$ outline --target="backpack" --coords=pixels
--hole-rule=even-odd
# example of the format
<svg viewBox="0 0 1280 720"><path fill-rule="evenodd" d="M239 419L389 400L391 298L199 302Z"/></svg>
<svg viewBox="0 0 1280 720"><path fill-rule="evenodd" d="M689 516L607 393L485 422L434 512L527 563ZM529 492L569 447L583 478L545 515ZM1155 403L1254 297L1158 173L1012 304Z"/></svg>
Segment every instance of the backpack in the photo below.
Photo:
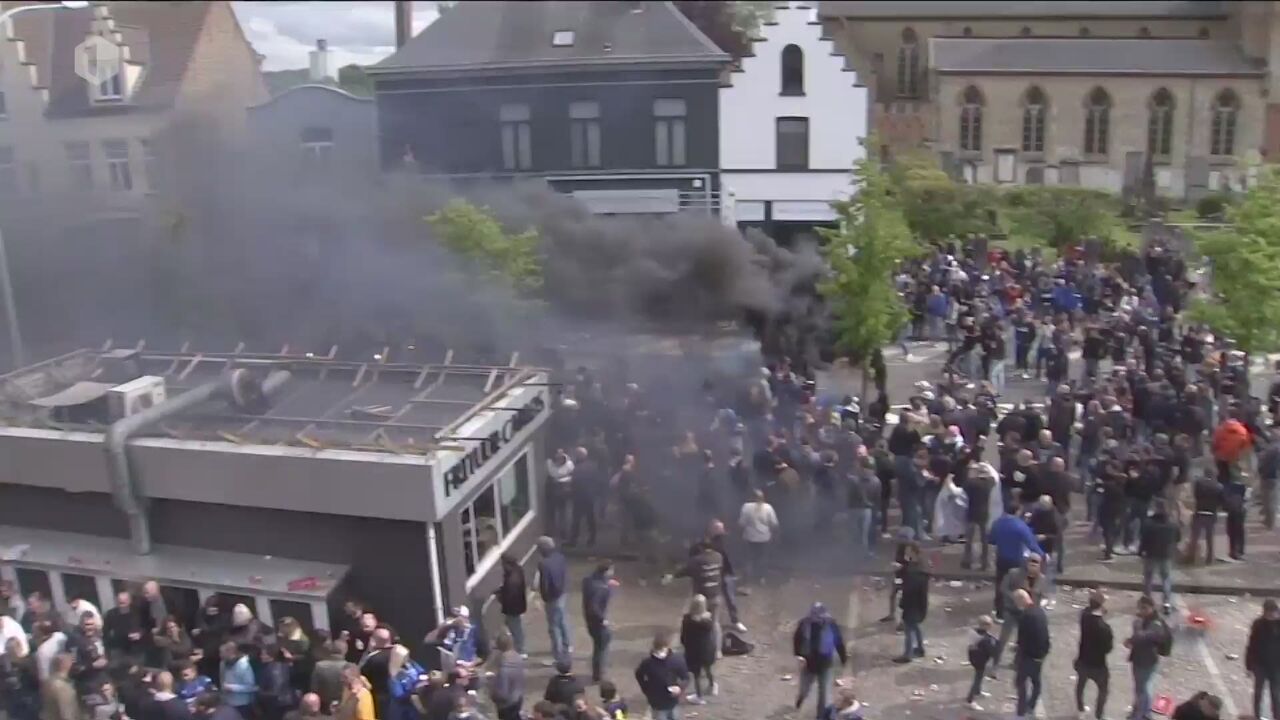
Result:
<svg viewBox="0 0 1280 720"><path fill-rule="evenodd" d="M835 655L837 651L836 644L835 633L830 622L824 622L819 632L818 651L822 657L829 658Z"/></svg>
<svg viewBox="0 0 1280 720"><path fill-rule="evenodd" d="M1156 646L1156 650L1159 656L1164 657L1170 656L1173 648L1173 635L1168 625L1162 620L1156 620L1160 627L1161 634Z"/></svg>
<svg viewBox="0 0 1280 720"><path fill-rule="evenodd" d="M993 655L992 639L990 635L979 635L968 645L968 658L970 665L976 668L985 666L989 662Z"/></svg>
<svg viewBox="0 0 1280 720"><path fill-rule="evenodd" d="M721 652L725 656L738 656L750 654L754 648L753 644L748 642L735 632L728 630L723 631Z"/></svg>

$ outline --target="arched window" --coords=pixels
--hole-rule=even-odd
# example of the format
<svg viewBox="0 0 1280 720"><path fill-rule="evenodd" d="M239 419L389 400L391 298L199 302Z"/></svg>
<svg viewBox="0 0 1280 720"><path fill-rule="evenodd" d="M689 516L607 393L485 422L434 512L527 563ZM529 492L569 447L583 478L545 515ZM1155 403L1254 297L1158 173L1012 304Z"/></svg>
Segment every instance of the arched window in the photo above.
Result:
<svg viewBox="0 0 1280 720"><path fill-rule="evenodd" d="M781 55L781 95L788 96L797 96L804 95L804 59L803 52L800 47L794 44L790 44L783 48Z"/></svg>
<svg viewBox="0 0 1280 720"><path fill-rule="evenodd" d="M1215 99L1211 124L1210 155L1227 156L1234 154L1234 144L1236 132L1236 125L1240 102L1238 97L1231 89L1225 89Z"/></svg>
<svg viewBox="0 0 1280 720"><path fill-rule="evenodd" d="M1084 150L1085 154L1092 155L1106 155L1108 151L1109 131L1109 113L1111 106L1111 99L1108 93L1099 87L1090 92L1086 100L1086 108Z"/></svg>
<svg viewBox="0 0 1280 720"><path fill-rule="evenodd" d="M920 51L915 31L909 27L902 31L901 45L898 52L897 77L897 87L898 95L902 97L914 97L918 96L919 82Z"/></svg>
<svg viewBox="0 0 1280 720"><path fill-rule="evenodd" d="M1033 86L1026 91L1023 100L1023 119L1021 148L1023 152L1044 153L1047 113L1047 99L1043 91L1038 87Z"/></svg>
<svg viewBox="0 0 1280 720"><path fill-rule="evenodd" d="M1143 26L1138 29L1138 36L1144 38L1151 38L1151 32L1149 27Z"/></svg>
<svg viewBox="0 0 1280 720"><path fill-rule="evenodd" d="M982 152L982 110L984 102L980 92L975 86L970 86L963 92L959 121L960 142L960 150L968 152Z"/></svg>
<svg viewBox="0 0 1280 720"><path fill-rule="evenodd" d="M1024 37L1028 37L1032 35L1032 29L1028 26L1023 26L1020 30L1019 34Z"/></svg>
<svg viewBox="0 0 1280 720"><path fill-rule="evenodd" d="M1149 105L1148 138L1148 153L1157 156L1167 156L1171 154L1174 101L1172 94L1166 88L1161 88L1152 95Z"/></svg>

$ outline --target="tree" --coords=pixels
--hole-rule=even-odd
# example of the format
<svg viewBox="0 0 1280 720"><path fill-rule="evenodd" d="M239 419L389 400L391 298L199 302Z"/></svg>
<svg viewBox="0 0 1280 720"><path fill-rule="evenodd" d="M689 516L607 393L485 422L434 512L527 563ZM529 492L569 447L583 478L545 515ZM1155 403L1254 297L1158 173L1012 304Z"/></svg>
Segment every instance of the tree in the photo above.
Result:
<svg viewBox="0 0 1280 720"><path fill-rule="evenodd" d="M1228 214L1234 226L1197 237L1197 248L1211 265L1211 293L1195 301L1191 316L1213 327L1215 332L1233 339L1239 348L1251 354L1280 349L1280 175L1275 168L1268 166L1259 169L1258 182L1246 192L1240 205Z"/></svg>
<svg viewBox="0 0 1280 720"><path fill-rule="evenodd" d="M727 0L675 0L676 8L722 50L737 59L751 53L751 40L759 30L760 24L772 16L772 3L755 1L735 2Z"/></svg>
<svg viewBox="0 0 1280 720"><path fill-rule="evenodd" d="M1006 191L1003 198L1011 234L1033 238L1059 251L1089 237L1098 237L1105 248L1114 249L1119 240L1118 199L1106 192L1073 187L1053 186L1027 186Z"/></svg>
<svg viewBox="0 0 1280 720"><path fill-rule="evenodd" d="M373 84L362 67L353 63L339 68L337 77L339 87L350 94L362 97L373 97Z"/></svg>
<svg viewBox="0 0 1280 720"><path fill-rule="evenodd" d="M864 158L855 163L854 172L858 189L850 199L833 203L838 215L838 227L819 229L826 241L824 252L832 272L819 288L832 310L835 349L863 368L862 395L866 395L866 364L876 351L895 339L908 317L906 308L894 284L894 276L900 264L919 250L919 244L913 238L898 198L894 194L891 180L874 159ZM874 141L867 141L867 147L876 147Z"/></svg>
<svg viewBox="0 0 1280 720"><path fill-rule="evenodd" d="M912 153L896 160L889 172L893 190L900 202L909 227L914 235L928 241L941 240L949 236L990 233L996 229L989 215L999 201L991 187L958 183L938 166L936 158L927 153Z"/></svg>
<svg viewBox="0 0 1280 720"><path fill-rule="evenodd" d="M536 229L531 228L516 234L508 233L488 210L461 199L454 199L437 212L427 218L443 245L475 268L506 283L522 297L537 298L542 288L544 279L539 234Z"/></svg>

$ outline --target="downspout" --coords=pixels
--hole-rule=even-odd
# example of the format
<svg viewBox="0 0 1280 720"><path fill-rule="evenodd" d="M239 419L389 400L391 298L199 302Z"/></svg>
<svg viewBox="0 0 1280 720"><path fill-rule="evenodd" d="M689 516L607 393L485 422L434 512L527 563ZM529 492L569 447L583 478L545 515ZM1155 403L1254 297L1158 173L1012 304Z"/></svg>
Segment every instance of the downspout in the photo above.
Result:
<svg viewBox="0 0 1280 720"><path fill-rule="evenodd" d="M238 380L239 370L176 396L146 410L113 423L104 434L104 447L107 454L109 478L116 506L128 517L131 542L137 555L149 555L152 550L145 494L131 471L127 455L127 443L132 436L158 423L214 398L221 396L233 401L235 397L234 388ZM287 371L273 371L261 384L262 395L268 397L286 383L292 375Z"/></svg>

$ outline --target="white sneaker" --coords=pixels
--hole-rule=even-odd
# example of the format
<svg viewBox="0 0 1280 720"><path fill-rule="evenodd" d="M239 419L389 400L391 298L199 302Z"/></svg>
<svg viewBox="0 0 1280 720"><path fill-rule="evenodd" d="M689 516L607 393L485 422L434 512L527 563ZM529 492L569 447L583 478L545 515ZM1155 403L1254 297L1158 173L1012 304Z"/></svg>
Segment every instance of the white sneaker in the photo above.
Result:
<svg viewBox="0 0 1280 720"><path fill-rule="evenodd" d="M710 689L710 694L714 697L719 695L720 689L718 683L713 682Z"/></svg>
<svg viewBox="0 0 1280 720"><path fill-rule="evenodd" d="M687 697L687 703L695 705L705 705L706 701L696 694L692 694Z"/></svg>
<svg viewBox="0 0 1280 720"><path fill-rule="evenodd" d="M983 712L983 707L976 702L970 702L966 704L968 709L977 712Z"/></svg>
<svg viewBox="0 0 1280 720"><path fill-rule="evenodd" d="M738 622L733 625L733 629L740 633L748 633L748 628L742 622Z"/></svg>

